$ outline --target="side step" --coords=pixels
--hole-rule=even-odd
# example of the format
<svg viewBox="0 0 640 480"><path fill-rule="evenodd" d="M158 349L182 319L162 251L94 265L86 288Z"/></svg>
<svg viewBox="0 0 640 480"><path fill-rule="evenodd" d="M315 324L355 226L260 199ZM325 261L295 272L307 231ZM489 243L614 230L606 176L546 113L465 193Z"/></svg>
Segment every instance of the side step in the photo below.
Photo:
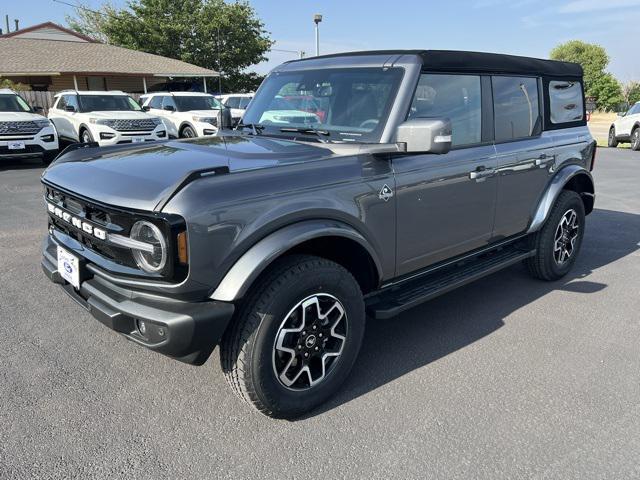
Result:
<svg viewBox="0 0 640 480"><path fill-rule="evenodd" d="M391 286L368 298L366 306L368 315L377 319L387 319L393 317L406 310L447 292L519 262L534 255L536 250L524 250L515 246L508 246L496 251L483 254L471 259L438 269L430 273L426 273L417 279L409 280L396 286Z"/></svg>

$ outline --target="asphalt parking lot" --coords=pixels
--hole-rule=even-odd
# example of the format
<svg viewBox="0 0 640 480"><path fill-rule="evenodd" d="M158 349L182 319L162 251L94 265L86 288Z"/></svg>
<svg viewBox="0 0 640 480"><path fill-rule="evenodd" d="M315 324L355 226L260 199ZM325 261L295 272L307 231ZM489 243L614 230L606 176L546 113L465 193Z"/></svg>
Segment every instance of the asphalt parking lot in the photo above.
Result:
<svg viewBox="0 0 640 480"><path fill-rule="evenodd" d="M47 231L39 181L42 168L37 165L0 164L0 376L0 478L236 478L488 478L628 479L640 476L640 153L624 150L599 149L595 175L597 192L596 209L589 218L582 252L573 272L560 282L546 283L532 280L520 265L486 278L386 322L368 322L364 348L349 381L329 404L296 422L275 421L255 414L232 395L221 373L216 352L204 367L190 367L136 346L98 323L45 278L40 269L40 242Z"/></svg>

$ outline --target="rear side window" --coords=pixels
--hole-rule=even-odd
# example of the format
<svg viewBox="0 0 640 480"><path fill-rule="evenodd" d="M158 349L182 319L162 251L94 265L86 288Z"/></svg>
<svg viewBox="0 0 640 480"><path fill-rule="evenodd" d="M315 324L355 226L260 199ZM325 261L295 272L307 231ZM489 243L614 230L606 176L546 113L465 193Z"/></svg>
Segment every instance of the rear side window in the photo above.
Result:
<svg viewBox="0 0 640 480"><path fill-rule="evenodd" d="M495 130L495 141L500 142L525 138L541 134L541 123L539 102L538 83L536 78L514 77L497 77L492 77L492 85L494 104Z"/></svg>
<svg viewBox="0 0 640 480"><path fill-rule="evenodd" d="M240 97L229 97L227 100L226 105L227 107L236 109L239 108L240 102Z"/></svg>
<svg viewBox="0 0 640 480"><path fill-rule="evenodd" d="M583 120L584 105L583 105L582 86L580 82L564 81L549 81L550 121L555 124L569 123Z"/></svg>
<svg viewBox="0 0 640 480"><path fill-rule="evenodd" d="M64 109L66 105L66 101L65 96L60 96L55 107L57 109Z"/></svg>
<svg viewBox="0 0 640 480"><path fill-rule="evenodd" d="M162 107L163 108L169 106L169 107L173 107L174 110L177 110L177 108L176 104L174 100L171 96L165 96L164 98L163 96Z"/></svg>
<svg viewBox="0 0 640 480"><path fill-rule="evenodd" d="M240 100L239 104L239 108L244 109L246 109L251 99L250 97L241 97Z"/></svg>
<svg viewBox="0 0 640 480"><path fill-rule="evenodd" d="M421 75L410 110L408 118L450 118L452 125L452 146L462 146L476 144L481 142L481 84L479 76L469 75L427 74Z"/></svg>

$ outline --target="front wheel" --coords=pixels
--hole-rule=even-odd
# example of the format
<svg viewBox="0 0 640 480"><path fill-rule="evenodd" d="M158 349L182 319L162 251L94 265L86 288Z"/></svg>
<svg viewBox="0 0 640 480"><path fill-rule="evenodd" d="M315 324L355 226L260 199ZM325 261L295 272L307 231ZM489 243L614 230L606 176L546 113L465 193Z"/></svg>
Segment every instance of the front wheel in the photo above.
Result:
<svg viewBox="0 0 640 480"><path fill-rule="evenodd" d="M630 138L631 144L631 149L635 151L640 151L640 127L636 127L633 131Z"/></svg>
<svg viewBox="0 0 640 480"><path fill-rule="evenodd" d="M81 134L81 143L89 143L93 142L93 138L89 130L88 129L84 129Z"/></svg>
<svg viewBox="0 0 640 480"><path fill-rule="evenodd" d="M608 147L613 148L617 147L618 146L618 142L616 136L615 129L616 128L612 126L609 131L608 138Z"/></svg>
<svg viewBox="0 0 640 480"><path fill-rule="evenodd" d="M186 126L182 129L181 134L181 138L193 138L197 137L197 134L193 128L189 126Z"/></svg>
<svg viewBox="0 0 640 480"><path fill-rule="evenodd" d="M231 387L238 396L266 415L279 418L294 418L311 410L323 402L335 392L348 376L358 354L364 333L365 312L362 294L357 282L345 268L329 260L308 255L294 255L281 260L262 276L245 300L233 325L223 339L221 347L222 368Z"/></svg>
<svg viewBox="0 0 640 480"><path fill-rule="evenodd" d="M536 249L536 254L525 261L529 271L534 277L544 280L551 281L559 279L569 272L576 260L580 249L585 229L585 218L584 205L581 198L576 192L564 190L559 195L542 229L536 233L533 242Z"/></svg>

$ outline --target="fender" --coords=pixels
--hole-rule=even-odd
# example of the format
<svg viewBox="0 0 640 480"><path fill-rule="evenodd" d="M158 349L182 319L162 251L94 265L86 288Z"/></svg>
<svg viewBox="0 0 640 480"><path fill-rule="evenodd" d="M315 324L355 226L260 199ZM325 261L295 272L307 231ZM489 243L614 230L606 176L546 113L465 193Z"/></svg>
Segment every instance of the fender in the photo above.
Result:
<svg viewBox="0 0 640 480"><path fill-rule="evenodd" d="M594 196L593 179L589 171L582 166L573 164L565 167L558 171L542 196L534 215L530 226L527 233L532 233L540 229L546 220L558 196L565 186L570 180L578 175L587 175L591 186L591 191L581 192L581 194Z"/></svg>
<svg viewBox="0 0 640 480"><path fill-rule="evenodd" d="M236 262L224 277L210 298L214 300L231 302L242 297L256 278L278 257L293 247L309 240L321 237L337 236L351 239L365 248L373 260L379 276L382 277L382 268L379 260L374 250L369 243L361 234L351 227L345 224L331 220L310 220L293 224L276 231L259 241L244 254Z"/></svg>

